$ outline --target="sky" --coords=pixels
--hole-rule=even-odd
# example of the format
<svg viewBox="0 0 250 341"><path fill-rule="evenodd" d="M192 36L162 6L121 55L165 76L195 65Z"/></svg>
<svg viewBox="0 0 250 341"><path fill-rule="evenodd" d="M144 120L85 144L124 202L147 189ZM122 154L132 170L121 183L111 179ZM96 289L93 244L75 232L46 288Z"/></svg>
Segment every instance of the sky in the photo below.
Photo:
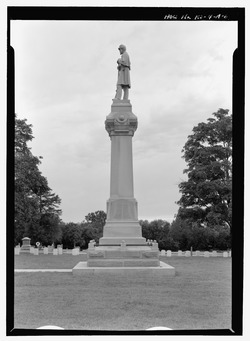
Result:
<svg viewBox="0 0 250 341"><path fill-rule="evenodd" d="M117 75L116 62L119 57L118 45L125 44L131 61L131 83L130 98L133 113L138 117L138 128L133 138L134 195L138 203L138 218L151 220L156 219L163 219L171 222L178 210L177 202L181 196L177 184L187 179L183 171L187 166L182 156L182 149L193 129L199 122L204 122L220 108L232 110L232 55L237 46L237 23L223 21L147 21L21 21L11 22L11 44L15 50L15 109L19 119L27 118L27 124L32 124L34 139L29 145L34 156L43 156L40 169L48 181L50 188L61 198L62 220L66 222L81 222L88 213L100 210L106 211L106 202L109 198L110 182L110 161L111 143L108 134L105 130L104 122L111 109L112 100L115 94Z"/></svg>

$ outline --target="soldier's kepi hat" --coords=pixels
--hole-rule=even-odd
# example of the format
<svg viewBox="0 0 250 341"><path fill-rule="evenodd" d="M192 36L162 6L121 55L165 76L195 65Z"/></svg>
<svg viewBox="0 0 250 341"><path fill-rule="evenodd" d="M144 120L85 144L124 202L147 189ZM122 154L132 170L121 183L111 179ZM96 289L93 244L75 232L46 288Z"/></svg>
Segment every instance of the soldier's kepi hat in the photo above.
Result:
<svg viewBox="0 0 250 341"><path fill-rule="evenodd" d="M119 44L118 50L122 49L126 50L126 46L122 44L120 46Z"/></svg>

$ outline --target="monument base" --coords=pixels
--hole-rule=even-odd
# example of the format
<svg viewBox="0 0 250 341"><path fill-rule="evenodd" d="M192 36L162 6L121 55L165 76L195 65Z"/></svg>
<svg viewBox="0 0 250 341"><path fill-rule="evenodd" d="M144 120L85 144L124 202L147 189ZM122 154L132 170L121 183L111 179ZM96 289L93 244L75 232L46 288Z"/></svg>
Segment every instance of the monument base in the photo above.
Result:
<svg viewBox="0 0 250 341"><path fill-rule="evenodd" d="M128 245L146 245L146 239L142 237L141 227L138 221L107 221L104 227L103 233L103 237L99 239L99 245L121 245L122 242L124 242Z"/></svg>
<svg viewBox="0 0 250 341"><path fill-rule="evenodd" d="M99 245L102 246L102 245L105 246L111 245L109 246L116 246L120 245L124 240L127 245L140 245L145 246L147 245L146 242L145 238L141 237L132 237L134 238L126 237L103 237L99 239Z"/></svg>
<svg viewBox="0 0 250 341"><path fill-rule="evenodd" d="M87 274L105 274L107 273L111 275L125 275L125 276L130 274L138 276L143 276L143 278L148 279L158 280L162 278L169 277L175 277L175 268L161 261L160 262L159 266L153 267L144 267L140 266L128 267L116 267L112 266L108 267L88 267L86 262L79 262L72 270L73 276L83 276Z"/></svg>
<svg viewBox="0 0 250 341"><path fill-rule="evenodd" d="M155 267L159 266L159 254L158 250L153 250L149 246L141 248L139 247L141 246L130 248L126 246L125 247L121 246L122 247L105 248L107 247L97 247L92 250L88 250L88 257L87 266L90 267Z"/></svg>
<svg viewBox="0 0 250 341"><path fill-rule="evenodd" d="M93 241L89 242L89 247L87 251L87 262L79 262L72 270L73 275L82 275L88 273L101 273L130 274L128 273L136 274L141 273L144 277L148 278L148 276L158 277L158 275L171 276L175 276L175 268L159 260L159 254L158 243L154 242L150 245L127 245L123 239L120 246L110 245L103 245L95 247L95 242Z"/></svg>

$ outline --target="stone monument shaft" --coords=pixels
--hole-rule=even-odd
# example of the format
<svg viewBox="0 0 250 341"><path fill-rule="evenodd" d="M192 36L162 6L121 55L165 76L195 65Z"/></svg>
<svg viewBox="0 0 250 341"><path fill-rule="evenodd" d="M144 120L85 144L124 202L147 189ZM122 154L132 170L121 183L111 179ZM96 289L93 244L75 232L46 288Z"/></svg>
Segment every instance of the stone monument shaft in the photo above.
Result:
<svg viewBox="0 0 250 341"><path fill-rule="evenodd" d="M133 173L132 150L132 136L117 136L113 135L111 138L111 174L110 176L112 180L110 183L110 199L123 198L134 198L133 181Z"/></svg>
<svg viewBox="0 0 250 341"><path fill-rule="evenodd" d="M141 228L138 219L137 202L134 197L133 176L132 138L137 128L137 118L132 112L132 107L129 100L120 100L114 99L111 108L111 112L107 117L105 123L105 127L111 139L111 160L110 183L110 197L107 203L107 220L104 229L103 236L98 243L101 245L120 245L124 240L127 244L134 245L146 245L145 238L142 237Z"/></svg>

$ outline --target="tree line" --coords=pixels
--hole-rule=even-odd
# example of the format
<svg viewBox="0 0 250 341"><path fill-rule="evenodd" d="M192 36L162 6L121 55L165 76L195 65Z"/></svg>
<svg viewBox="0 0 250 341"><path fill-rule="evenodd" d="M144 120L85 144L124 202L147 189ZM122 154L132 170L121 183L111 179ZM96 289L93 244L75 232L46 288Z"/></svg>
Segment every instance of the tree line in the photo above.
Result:
<svg viewBox="0 0 250 341"><path fill-rule="evenodd" d="M188 179L179 183L179 190L182 198L177 202L179 209L172 224L162 219L152 221L140 220L143 237L149 240L157 240L160 249L185 250L190 248L203 250L216 249L227 249L231 247L232 212L232 116L226 109L219 109L212 117L194 127L182 151L187 167L184 171ZM46 178L41 174L39 167L42 157L34 156L28 144L34 138L32 134L32 125L27 123L27 119L19 119L15 116L15 236L14 245L21 243L22 238L28 236L33 244L38 240L42 245L61 244L66 248L71 248L78 246L83 249L88 247L89 241L93 239L97 242L102 235L106 219L106 212L98 211L87 214L81 223L65 223L60 219L61 211L60 207L61 199L51 189Z"/></svg>

